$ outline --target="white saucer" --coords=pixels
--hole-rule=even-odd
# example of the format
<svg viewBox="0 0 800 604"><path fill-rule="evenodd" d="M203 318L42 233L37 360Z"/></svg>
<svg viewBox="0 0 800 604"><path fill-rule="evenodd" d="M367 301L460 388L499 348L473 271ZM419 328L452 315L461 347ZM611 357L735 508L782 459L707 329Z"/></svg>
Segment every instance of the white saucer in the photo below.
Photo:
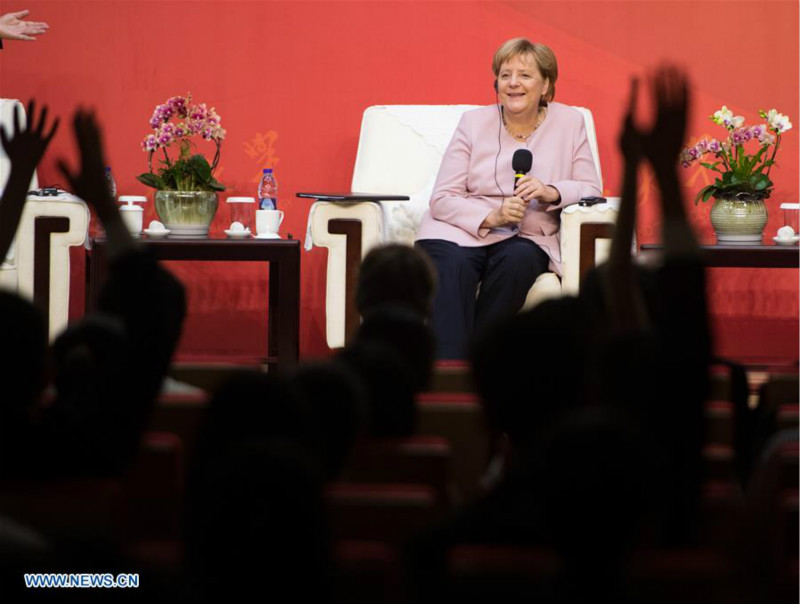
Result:
<svg viewBox="0 0 800 604"><path fill-rule="evenodd" d="M263 234L258 234L254 235L254 238L259 239L281 239L280 235L276 233L267 233Z"/></svg>
<svg viewBox="0 0 800 604"><path fill-rule="evenodd" d="M165 238L169 235L170 231L169 229L159 230L145 229L143 232L152 238Z"/></svg>
<svg viewBox="0 0 800 604"><path fill-rule="evenodd" d="M800 242L800 235L796 235L787 239L777 237L773 237L773 240L776 244L784 246L793 246Z"/></svg>
<svg viewBox="0 0 800 604"><path fill-rule="evenodd" d="M234 231L229 229L224 231L227 236L232 239L240 239L249 238L251 234L250 230L246 229L242 231Z"/></svg>

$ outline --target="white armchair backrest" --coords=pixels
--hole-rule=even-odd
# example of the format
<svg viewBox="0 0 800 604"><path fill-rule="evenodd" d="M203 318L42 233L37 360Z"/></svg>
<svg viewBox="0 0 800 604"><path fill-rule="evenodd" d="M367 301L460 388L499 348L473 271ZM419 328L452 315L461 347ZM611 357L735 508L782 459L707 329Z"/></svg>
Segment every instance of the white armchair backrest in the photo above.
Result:
<svg viewBox="0 0 800 604"><path fill-rule="evenodd" d="M363 192L411 195L430 185L438 173L442 158L463 113L480 106L474 105L388 105L367 107L363 115L357 155L354 169L351 190ZM591 111L582 107L574 107L583 115L593 158L602 183L596 132Z"/></svg>
<svg viewBox="0 0 800 604"><path fill-rule="evenodd" d="M573 108L579 111L583 116L588 140L595 166L597 171L601 192L603 189L603 180L599 155L596 131L593 116L591 112L588 108L577 106L573 106Z"/></svg>
<svg viewBox="0 0 800 604"><path fill-rule="evenodd" d="M370 107L364 110L351 190L378 193L411 195L426 187L436 178L443 155L464 112L478 107L474 105L429 106L425 105L390 105Z"/></svg>

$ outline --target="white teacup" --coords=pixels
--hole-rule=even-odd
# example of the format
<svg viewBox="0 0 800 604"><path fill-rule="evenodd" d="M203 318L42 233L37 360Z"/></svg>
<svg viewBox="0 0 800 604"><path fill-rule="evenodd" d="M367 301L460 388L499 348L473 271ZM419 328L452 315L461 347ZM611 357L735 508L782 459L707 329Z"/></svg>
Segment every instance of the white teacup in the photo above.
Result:
<svg viewBox="0 0 800 604"><path fill-rule="evenodd" d="M280 210L256 210L256 228L257 236L262 237L278 237L279 228L284 218L284 212Z"/></svg>
<svg viewBox="0 0 800 604"><path fill-rule="evenodd" d="M143 207L131 204L120 206L120 213L125 224L133 236L138 237L141 235L143 224Z"/></svg>

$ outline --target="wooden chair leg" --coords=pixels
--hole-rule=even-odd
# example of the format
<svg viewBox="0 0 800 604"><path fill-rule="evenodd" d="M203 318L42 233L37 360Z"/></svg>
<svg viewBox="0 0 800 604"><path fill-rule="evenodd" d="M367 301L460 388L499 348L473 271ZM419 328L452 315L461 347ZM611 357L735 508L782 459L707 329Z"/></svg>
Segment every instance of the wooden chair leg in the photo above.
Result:
<svg viewBox="0 0 800 604"><path fill-rule="evenodd" d="M349 343L359 325L359 316L355 302L355 296L359 269L362 256L362 222L357 219L331 219L328 223L328 231L333 234L346 235L346 265L345 288L346 293L345 312L345 344Z"/></svg>

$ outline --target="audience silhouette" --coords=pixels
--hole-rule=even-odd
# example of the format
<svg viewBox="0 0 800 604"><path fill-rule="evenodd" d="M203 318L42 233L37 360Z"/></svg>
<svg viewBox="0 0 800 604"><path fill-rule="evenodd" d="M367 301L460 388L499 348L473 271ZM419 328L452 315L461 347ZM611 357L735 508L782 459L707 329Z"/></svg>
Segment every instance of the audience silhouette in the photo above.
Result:
<svg viewBox="0 0 800 604"><path fill-rule="evenodd" d="M101 135L93 114L80 110L74 115L73 128L80 152L81 169L73 173L62 161L59 166L76 195L87 201L100 218L108 237L110 254L109 277L102 290L97 312L70 326L48 352L43 320L38 310L27 301L6 292L0 294L4 312L0 318L3 347L0 377L7 386L0 407L0 477L4 491L12 495L15 490L46 493L50 484L56 506L59 493L70 494L70 479L120 478L130 468L138 452L141 437L179 337L185 311L184 288L137 245L126 228L106 187ZM32 100L28 105L28 126L23 126L16 110L12 131L0 135L13 170L0 201L0 253L3 257L17 227L33 171L56 131L57 119L46 133L47 107L39 112ZM95 552L117 549L113 534L100 538L61 529L51 534L45 526L43 538L50 540L46 568L72 569L75 559L96 565ZM21 574L2 576L0 592L21 590ZM57 525L58 509L52 509L45 524ZM104 555L109 567L116 566L112 556ZM114 491L101 485L94 492ZM53 388L44 395L49 380Z"/></svg>
<svg viewBox="0 0 800 604"><path fill-rule="evenodd" d="M796 577L796 542L786 530L797 525L797 427L778 432L780 406L749 411L742 374L735 394L737 470L726 483L710 482L704 474L704 407L710 395L709 369L713 361L701 253L688 222L676 169L690 105L689 81L683 71L666 65L649 77L653 124L638 124L639 82L634 78L618 144L624 163L621 205L609 259L586 275L579 296L550 300L516 316L503 318L476 335L468 357L472 382L492 448L480 494L455 509L424 484L402 484L387 464L382 483L347 484L348 470L365 450L414 457L431 444L420 420L420 395L431 389L435 343L427 321L435 279L429 260L415 248L393 244L371 251L362 264L355 301L363 319L347 346L330 358L276 373L238 372L212 392L186 466L181 536L171 561L150 584L147 598L209 602L265 597L316 601L437 602L560 602L702 602L791 601L785 576ZM118 479L133 464L181 329L185 304L182 286L135 244L104 186L101 135L92 113L77 111L73 124L82 162L79 172L60 166L74 192L91 204L107 231L110 269L97 312L70 326L48 350L43 319L32 303L0 291L0 374L5 389L0 408L0 503L24 483L62 484L75 478ZM69 541L12 517L0 517L0 593L23 593L20 573L103 566L135 571L137 538L122 542L79 533ZM13 171L0 202L0 258L12 240L24 203L27 185L57 126L30 102L28 124L0 134ZM642 267L630 255L636 226L638 174L646 163L658 184L664 254L658 267ZM400 538L390 543L343 539L337 505L374 503L347 518L398 523ZM728 510L747 503L745 512L723 523L723 540L711 539L710 524L723 522L708 511L708 493L731 493ZM371 586L369 595L351 590L353 572ZM426 525L407 523L411 514L427 510Z"/></svg>
<svg viewBox="0 0 800 604"><path fill-rule="evenodd" d="M425 318L429 315L435 288L435 268L426 254L412 247L399 244L387 244L373 249L365 256L359 269L357 289L355 297L357 308L360 314L366 317L372 310L387 305L403 306Z"/></svg>

